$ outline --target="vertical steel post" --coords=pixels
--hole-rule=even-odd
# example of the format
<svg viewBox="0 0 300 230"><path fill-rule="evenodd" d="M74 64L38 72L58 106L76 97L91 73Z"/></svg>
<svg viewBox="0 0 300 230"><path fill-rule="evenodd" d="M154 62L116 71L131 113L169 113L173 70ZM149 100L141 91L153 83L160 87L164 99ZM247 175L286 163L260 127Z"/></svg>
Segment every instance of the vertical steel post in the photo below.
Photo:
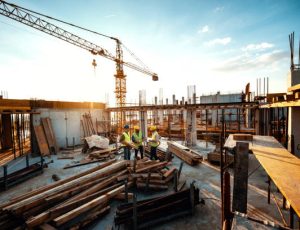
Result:
<svg viewBox="0 0 300 230"><path fill-rule="evenodd" d="M224 124L224 109L222 109L221 125L222 125L221 129L220 142L220 171L221 189L221 208L222 212L221 217L221 226L223 225L224 219L224 211L223 213L224 207L224 202L223 197L224 193L223 186L223 168L223 142Z"/></svg>

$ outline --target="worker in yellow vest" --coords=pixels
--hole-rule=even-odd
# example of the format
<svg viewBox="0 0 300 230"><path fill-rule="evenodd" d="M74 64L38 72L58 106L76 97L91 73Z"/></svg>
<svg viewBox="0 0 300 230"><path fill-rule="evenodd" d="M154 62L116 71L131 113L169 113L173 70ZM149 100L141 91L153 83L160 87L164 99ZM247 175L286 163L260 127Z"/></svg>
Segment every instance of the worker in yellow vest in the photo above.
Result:
<svg viewBox="0 0 300 230"><path fill-rule="evenodd" d="M151 139L148 140L150 147L150 159L153 160L153 159L156 160L158 159L157 154L157 148L160 144L160 137L157 131L157 127L156 126L152 126L150 127Z"/></svg>
<svg viewBox="0 0 300 230"><path fill-rule="evenodd" d="M134 143L135 147L135 157L137 160L138 154L139 150L140 151L141 159L143 159L143 154L144 150L143 145L143 138L142 131L141 131L139 126L134 126L134 132L132 136L132 142Z"/></svg>
<svg viewBox="0 0 300 230"><path fill-rule="evenodd" d="M130 160L131 150L131 146L130 144L131 140L129 130L129 126L127 123L124 127L124 131L120 138L120 142L123 144L124 154L124 159L126 160Z"/></svg>

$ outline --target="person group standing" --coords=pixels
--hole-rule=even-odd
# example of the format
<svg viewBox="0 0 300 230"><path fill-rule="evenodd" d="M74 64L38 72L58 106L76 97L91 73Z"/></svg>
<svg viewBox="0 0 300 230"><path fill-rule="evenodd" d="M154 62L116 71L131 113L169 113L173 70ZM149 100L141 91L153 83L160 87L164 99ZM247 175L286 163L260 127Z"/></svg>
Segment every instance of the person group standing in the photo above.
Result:
<svg viewBox="0 0 300 230"><path fill-rule="evenodd" d="M135 147L135 158L136 160L138 156L138 152L140 152L141 158L142 160L143 158L144 149L143 146L143 140L144 138L139 126L134 126L134 132L132 136L132 142L134 143Z"/></svg>

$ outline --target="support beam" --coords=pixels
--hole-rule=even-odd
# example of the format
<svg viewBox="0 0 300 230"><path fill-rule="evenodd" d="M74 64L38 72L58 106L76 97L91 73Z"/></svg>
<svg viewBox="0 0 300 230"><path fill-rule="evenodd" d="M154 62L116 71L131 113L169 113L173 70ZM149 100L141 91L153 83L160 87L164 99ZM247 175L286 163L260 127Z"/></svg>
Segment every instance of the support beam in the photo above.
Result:
<svg viewBox="0 0 300 230"><path fill-rule="evenodd" d="M234 177L233 201L232 208L233 211L239 211L237 212L247 213L247 200L248 178L248 161L249 143L241 142L237 142L236 154L235 155Z"/></svg>

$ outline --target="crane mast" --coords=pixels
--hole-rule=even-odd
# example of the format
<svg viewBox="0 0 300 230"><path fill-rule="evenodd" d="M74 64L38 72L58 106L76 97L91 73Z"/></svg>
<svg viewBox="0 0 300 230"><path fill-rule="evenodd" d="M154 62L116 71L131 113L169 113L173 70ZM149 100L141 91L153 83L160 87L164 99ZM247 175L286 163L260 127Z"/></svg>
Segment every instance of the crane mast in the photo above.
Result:
<svg viewBox="0 0 300 230"><path fill-rule="evenodd" d="M123 57L122 44L120 40L116 38L104 35L102 35L111 39L115 40L116 44L116 56L113 55L105 49L100 46L88 41L53 24L48 22L41 18L34 15L33 13L40 15L43 14L38 13L16 5L0 0L0 14L14 20L19 22L50 35L84 49L89 51L94 55L99 55L116 62L115 86L115 91L116 107L124 107L126 104L126 76L124 73L123 66L126 66L130 68L145 74L152 76L153 81L158 81L158 75L150 71L145 65L142 67L138 65L128 62L123 62ZM123 125L125 116L121 112L117 112L117 122L119 129ZM134 54L130 52L130 53L136 60L140 61ZM46 17L50 16L42 15ZM78 27L82 29L84 28Z"/></svg>

